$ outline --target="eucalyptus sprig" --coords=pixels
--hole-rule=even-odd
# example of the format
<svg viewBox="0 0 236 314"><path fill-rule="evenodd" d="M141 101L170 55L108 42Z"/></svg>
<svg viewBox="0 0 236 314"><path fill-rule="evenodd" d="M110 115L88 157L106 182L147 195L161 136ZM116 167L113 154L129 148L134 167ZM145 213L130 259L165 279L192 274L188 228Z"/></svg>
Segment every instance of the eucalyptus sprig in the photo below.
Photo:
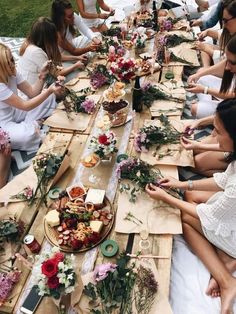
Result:
<svg viewBox="0 0 236 314"><path fill-rule="evenodd" d="M166 38L166 46L169 48L174 47L181 44L181 43L186 42L192 42L196 41L194 39L190 39L186 37L182 36L179 36L175 34L171 34L173 35L167 35Z"/></svg>
<svg viewBox="0 0 236 314"><path fill-rule="evenodd" d="M153 85L152 86L149 82L146 86L142 87L142 103L148 107L149 108L155 100L161 99L166 100L171 100L177 102L181 102L183 101L178 98L174 97L169 94L166 93L157 86Z"/></svg>
<svg viewBox="0 0 236 314"><path fill-rule="evenodd" d="M50 153L42 153L36 156L33 160L33 168L37 176L38 182L37 186L31 199L29 205L33 204L36 197L39 197L41 201L43 201L47 207L47 205L46 198L49 180L53 178L59 169L63 160L64 156L48 152Z"/></svg>

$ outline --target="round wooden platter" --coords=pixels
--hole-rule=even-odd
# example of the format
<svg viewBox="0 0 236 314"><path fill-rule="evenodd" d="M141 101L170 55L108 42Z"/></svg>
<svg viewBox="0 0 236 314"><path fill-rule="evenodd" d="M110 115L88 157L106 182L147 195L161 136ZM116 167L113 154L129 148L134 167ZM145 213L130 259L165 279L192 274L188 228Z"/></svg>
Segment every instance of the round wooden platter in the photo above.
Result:
<svg viewBox="0 0 236 314"><path fill-rule="evenodd" d="M45 219L44 220L44 232L47 239L50 243L52 245L58 247L62 251L68 253L78 253L87 251L91 249L101 243L107 236L111 230L114 223L115 217L115 213L113 208L108 198L105 195L104 202L105 200L105 205L102 209L102 210L106 209L107 210L108 208L112 215L112 218L107 226L103 225L102 231L100 232L101 236L101 238L99 241L88 247L82 248L78 250L72 250L74 249L68 246L60 246L58 243L58 238L60 233L57 231L57 227L52 227L47 223Z"/></svg>

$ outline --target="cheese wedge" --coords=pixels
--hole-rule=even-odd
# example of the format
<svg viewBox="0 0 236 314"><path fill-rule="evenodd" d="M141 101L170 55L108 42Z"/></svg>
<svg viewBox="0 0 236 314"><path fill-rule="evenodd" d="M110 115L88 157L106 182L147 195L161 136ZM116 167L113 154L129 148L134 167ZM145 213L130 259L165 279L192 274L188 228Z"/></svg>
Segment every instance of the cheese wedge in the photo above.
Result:
<svg viewBox="0 0 236 314"><path fill-rule="evenodd" d="M105 194L105 190L95 189L90 188L87 193L86 200L85 198L85 203L92 202L90 203L97 204L102 204L104 199Z"/></svg>
<svg viewBox="0 0 236 314"><path fill-rule="evenodd" d="M103 222L101 221L90 221L90 228L95 232L100 233L102 229L103 225Z"/></svg>
<svg viewBox="0 0 236 314"><path fill-rule="evenodd" d="M48 224L52 227L58 226L60 223L59 212L56 210L53 210L49 211L45 217L46 220Z"/></svg>

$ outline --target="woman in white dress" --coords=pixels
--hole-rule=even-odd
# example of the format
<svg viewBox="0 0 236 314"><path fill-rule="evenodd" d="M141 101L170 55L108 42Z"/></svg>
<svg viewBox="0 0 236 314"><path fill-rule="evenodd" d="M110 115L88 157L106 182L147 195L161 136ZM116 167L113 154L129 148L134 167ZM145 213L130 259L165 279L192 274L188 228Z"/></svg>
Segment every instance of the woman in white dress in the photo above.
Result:
<svg viewBox="0 0 236 314"><path fill-rule="evenodd" d="M60 50L62 54L69 54L73 56L78 56L86 53L92 51L96 51L97 47L101 43L101 39L99 37L100 34L96 34L90 30L88 26L83 22L80 16L75 13L69 0L56 0L52 2L51 14L51 18L56 27L58 38L58 42ZM82 35L76 37L76 31L82 34Z"/></svg>
<svg viewBox="0 0 236 314"><path fill-rule="evenodd" d="M210 67L201 69L195 74L189 77L188 82L191 86L187 90L193 93L196 93L199 101L196 103L192 104L191 109L192 114L198 118L202 118L214 114L217 105L221 99L231 98L235 97L235 93L232 90L232 86L229 85L227 90L222 87L226 80L225 73L227 76L227 72L223 71L229 66L224 59L218 63ZM227 55L227 50L231 52L236 54L236 51L232 47L232 40L234 40L234 36L233 36L236 32L236 1L234 0L223 10L223 17L222 19L224 27L232 37L226 44L226 53ZM230 83L234 85L232 79ZM233 41L235 46L236 41ZM211 98L214 97L214 100ZM231 44L229 48L230 42Z"/></svg>
<svg viewBox="0 0 236 314"><path fill-rule="evenodd" d="M26 81L23 78L16 70L14 59L9 48L1 43L0 45L0 125L9 135L12 148L15 149L30 151L36 151L38 148L41 141L39 130L39 125L37 121L41 119L49 116L56 107L55 92L61 92L62 88L60 85L51 85L49 88L42 91L43 86L45 82L45 78L48 72L47 65L43 68L35 84L32 86ZM29 97L29 100L24 100L17 95L17 88Z"/></svg>
<svg viewBox="0 0 236 314"><path fill-rule="evenodd" d="M62 57L58 48L56 27L52 21L45 17L39 17L33 24L30 32L28 36L22 45L20 49L20 57L17 66L17 70L24 78L27 81L31 84L34 84L37 80L40 72L43 66L47 61L51 60L59 69L53 73L56 77L59 75L66 76L70 73L75 76L78 69L84 69L84 65L82 62L81 57L74 57L78 60L74 63L67 67L61 67Z"/></svg>
<svg viewBox="0 0 236 314"><path fill-rule="evenodd" d="M103 32L108 30L108 27L106 26L105 21L108 17L114 15L115 11L101 0L77 0L77 4L80 14L83 18L83 22L94 32ZM97 10L97 4L99 8L109 13L99 13Z"/></svg>
<svg viewBox="0 0 236 314"><path fill-rule="evenodd" d="M232 156L234 160L230 163L225 172L221 173L215 173L213 177L205 179L193 181L184 181L182 182L170 177L163 178L159 182L159 186L151 185L145 188L150 197L157 200L161 200L172 206L180 209L182 214L182 219L183 231L185 239L195 253L203 262L213 277L210 282L206 292L208 295L221 297L221 314L231 313L231 309L233 302L236 297L236 279L231 274L236 268L236 162L236 99L229 99L221 102L217 107L214 122L215 129L218 142L222 150L232 152ZM185 190L185 200L178 199L167 193L168 188L177 188Z"/></svg>

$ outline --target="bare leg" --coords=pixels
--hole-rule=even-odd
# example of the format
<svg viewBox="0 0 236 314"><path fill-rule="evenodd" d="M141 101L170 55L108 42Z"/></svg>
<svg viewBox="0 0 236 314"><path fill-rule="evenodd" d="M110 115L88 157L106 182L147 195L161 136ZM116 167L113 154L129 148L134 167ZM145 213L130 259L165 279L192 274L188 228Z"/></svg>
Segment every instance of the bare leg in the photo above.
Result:
<svg viewBox="0 0 236 314"><path fill-rule="evenodd" d="M227 314L231 313L232 308L232 304L236 296L236 278L233 277L227 269L219 257L214 248L206 238L200 233L187 223L183 222L183 230L185 239L195 253L201 260L218 283L220 288L221 296L221 314Z"/></svg>
<svg viewBox="0 0 236 314"><path fill-rule="evenodd" d="M104 32L108 30L108 28L105 23L103 24L101 24L97 27L91 27L91 30L94 32Z"/></svg>
<svg viewBox="0 0 236 314"><path fill-rule="evenodd" d="M185 240L190 246L194 252L201 260L207 268L214 278L219 285L220 292L221 296L221 314L230 314L232 309L232 304L236 296L236 278L233 277L224 264L221 258L226 258L226 254L222 254L220 258L212 244L206 239L202 233L200 222L199 220L188 215L182 214L183 231ZM205 202L214 192L193 191L185 193L185 199L192 203L196 203Z"/></svg>
<svg viewBox="0 0 236 314"><path fill-rule="evenodd" d="M195 166L192 171L194 171L205 176L210 177L216 172L220 172L225 171L228 165L228 164L225 160L223 152L211 151L207 151L199 154L195 156L194 160L195 162Z"/></svg>
<svg viewBox="0 0 236 314"><path fill-rule="evenodd" d="M200 52L202 64L202 68L206 68L210 67L212 60L208 53L204 51L202 51Z"/></svg>
<svg viewBox="0 0 236 314"><path fill-rule="evenodd" d="M221 250L220 249L216 249L216 251L219 257L223 262L230 273L233 273L236 269L236 259L230 256ZM206 293L207 295L211 295L213 297L219 297L220 295L220 289L218 284L214 278L212 277L209 282L208 289L207 287Z"/></svg>
<svg viewBox="0 0 236 314"><path fill-rule="evenodd" d="M11 150L9 149L2 152L0 152L0 188L2 188L7 182L8 177L9 173L10 166L11 160Z"/></svg>

